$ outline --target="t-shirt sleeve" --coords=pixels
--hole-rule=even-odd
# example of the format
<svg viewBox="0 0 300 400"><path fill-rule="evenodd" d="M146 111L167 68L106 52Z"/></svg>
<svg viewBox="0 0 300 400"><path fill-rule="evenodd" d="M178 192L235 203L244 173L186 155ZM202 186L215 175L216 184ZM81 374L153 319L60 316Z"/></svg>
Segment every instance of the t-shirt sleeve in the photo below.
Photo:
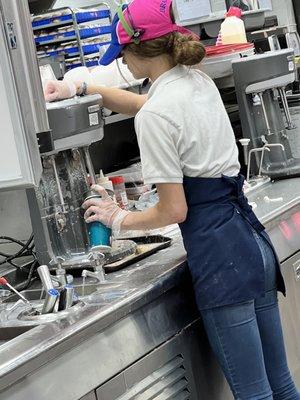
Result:
<svg viewBox="0 0 300 400"><path fill-rule="evenodd" d="M143 177L146 184L171 183L183 183L183 174L179 155L176 146L176 138L178 135L177 128L165 118L150 111L143 111L136 117L135 124L141 157Z"/></svg>

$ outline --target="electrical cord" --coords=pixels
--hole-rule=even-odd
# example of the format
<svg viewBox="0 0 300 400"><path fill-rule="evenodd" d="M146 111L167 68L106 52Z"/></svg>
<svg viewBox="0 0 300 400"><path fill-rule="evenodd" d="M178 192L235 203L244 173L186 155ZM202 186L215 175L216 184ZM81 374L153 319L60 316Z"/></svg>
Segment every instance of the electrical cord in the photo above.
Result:
<svg viewBox="0 0 300 400"><path fill-rule="evenodd" d="M119 72L119 73L125 82L127 83L128 87L131 87L131 85L122 72L119 64L119 59L116 59L116 62L117 68Z"/></svg>
<svg viewBox="0 0 300 400"><path fill-rule="evenodd" d="M0 262L0 266L7 263L19 270L23 271L28 268L29 268L27 277L25 282L22 282L15 286L17 290L21 291L22 290L26 290L30 285L38 277L34 277L34 274L39 264L37 260L36 255L34 251L35 246L34 241L34 237L32 233L29 238L26 242L23 242L14 238L7 236L0 236L0 240L10 242L16 244L22 248L13 254L3 253L5 252L0 252L0 256L1 256L5 259ZM19 265L14 262L17 259L21 257L26 257L28 256L34 257L32 258L34 259L24 264Z"/></svg>
<svg viewBox="0 0 300 400"><path fill-rule="evenodd" d="M16 239L6 236L0 236L0 240L3 240L11 242L21 246L20 250L13 254L9 254L1 252L0 251L0 256L5 257L3 258L5 259L0 262L0 266L6 263L10 263L12 265L17 268L21 268L14 263L13 262L14 260L20 257L33 255L35 259L35 255L33 251L34 246L33 241L34 237L32 232L29 238L25 243Z"/></svg>
<svg viewBox="0 0 300 400"><path fill-rule="evenodd" d="M33 276L39 264L37 260L35 259L31 264L26 281L19 284L14 287L19 291L26 290L30 285L33 281L34 280L38 278ZM23 267L24 269L24 266Z"/></svg>

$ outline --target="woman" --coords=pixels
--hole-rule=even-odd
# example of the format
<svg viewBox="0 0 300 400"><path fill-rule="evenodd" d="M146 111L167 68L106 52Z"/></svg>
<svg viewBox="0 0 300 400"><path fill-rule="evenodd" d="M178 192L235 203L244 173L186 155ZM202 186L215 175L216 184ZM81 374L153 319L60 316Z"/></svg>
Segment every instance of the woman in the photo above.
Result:
<svg viewBox="0 0 300 400"><path fill-rule="evenodd" d="M99 87L82 83L51 82L46 89L46 100L60 99L74 94L99 93L103 96L104 106L118 112L136 115L135 124L140 149L144 179L146 184L156 184L160 200L156 206L143 212L137 213L121 210L108 196L103 187L94 187L103 196L102 200L89 200L84 204L86 222L99 221L118 230L157 228L179 222L187 252L197 303L211 344L236 399L300 400L300 396L293 382L287 365L277 301L277 290L285 291L276 255L264 228L254 215L242 191L244 179L239 173L238 153L232 128L217 88L209 78L198 70L187 67L198 64L204 57L205 51L198 39L173 23L171 12L171 0L135 0L126 8L120 9L113 23L113 37L111 45L101 61L104 66L121 56L136 79L148 76L153 83L147 96L141 96L115 89Z"/></svg>

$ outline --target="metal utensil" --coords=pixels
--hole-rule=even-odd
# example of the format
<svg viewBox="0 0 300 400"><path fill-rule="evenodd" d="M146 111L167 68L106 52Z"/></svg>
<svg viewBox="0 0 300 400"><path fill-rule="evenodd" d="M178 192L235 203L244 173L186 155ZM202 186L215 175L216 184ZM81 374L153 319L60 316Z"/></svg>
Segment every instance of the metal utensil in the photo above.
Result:
<svg viewBox="0 0 300 400"><path fill-rule="evenodd" d="M31 306L32 307L31 303L18 291L12 286L8 283L8 282L4 277L0 277L0 285L6 286L12 291L26 304Z"/></svg>
<svg viewBox="0 0 300 400"><path fill-rule="evenodd" d="M44 288L47 291L53 289L54 287L50 273L47 265L41 265L37 270L38 273Z"/></svg>

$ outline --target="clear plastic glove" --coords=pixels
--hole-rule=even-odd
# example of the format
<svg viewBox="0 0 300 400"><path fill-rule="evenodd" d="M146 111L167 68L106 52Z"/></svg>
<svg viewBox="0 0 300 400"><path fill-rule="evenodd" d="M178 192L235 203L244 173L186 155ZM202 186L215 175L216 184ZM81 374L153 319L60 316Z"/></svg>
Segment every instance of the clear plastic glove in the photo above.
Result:
<svg viewBox="0 0 300 400"><path fill-rule="evenodd" d="M58 81L52 80L54 81L50 81L46 82L44 89L44 95L46 102L52 102L60 100L68 99L74 97L76 94L76 84L73 82L69 80Z"/></svg>
<svg viewBox="0 0 300 400"><path fill-rule="evenodd" d="M83 208L86 210L84 216L86 223L89 223L97 221L100 222L106 226L112 228L113 231L117 236L120 232L122 223L127 215L131 213L121 209L112 199L104 188L98 185L94 185L91 189L99 194L102 198L96 198L90 199L83 203Z"/></svg>

